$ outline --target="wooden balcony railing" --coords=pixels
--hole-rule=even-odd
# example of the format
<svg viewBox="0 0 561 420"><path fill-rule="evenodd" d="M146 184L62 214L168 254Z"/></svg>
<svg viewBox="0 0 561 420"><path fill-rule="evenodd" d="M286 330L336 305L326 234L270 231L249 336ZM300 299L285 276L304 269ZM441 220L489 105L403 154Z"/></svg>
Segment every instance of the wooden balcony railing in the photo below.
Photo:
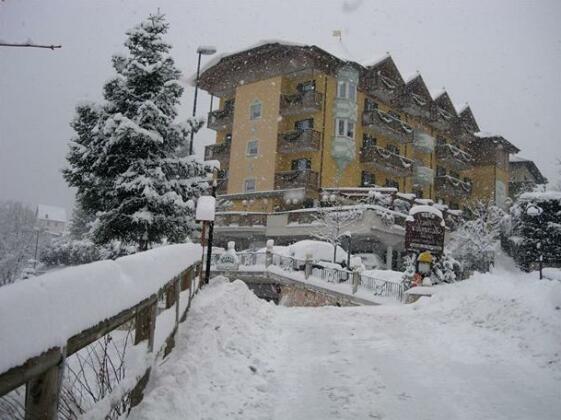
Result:
<svg viewBox="0 0 561 420"><path fill-rule="evenodd" d="M378 169L385 172L390 173L395 176L411 176L413 173L413 161L403 156L377 146L366 146L361 148L361 152L360 161L364 163L371 163Z"/></svg>
<svg viewBox="0 0 561 420"><path fill-rule="evenodd" d="M310 151L319 151L320 149L321 133L312 129L306 130L293 130L279 134L278 139L278 153L290 153Z"/></svg>
<svg viewBox="0 0 561 420"><path fill-rule="evenodd" d="M438 144L436 147L436 156L438 161L442 161L448 163L449 166L458 171L465 170L472 164L473 160L472 156L468 153L463 151L457 147L451 144Z"/></svg>
<svg viewBox="0 0 561 420"><path fill-rule="evenodd" d="M218 213L216 216L216 225L221 226L266 226L267 222L267 213L236 212L225 212L223 213Z"/></svg>
<svg viewBox="0 0 561 420"><path fill-rule="evenodd" d="M223 141L225 142L209 145L205 147L205 160L218 160L222 162L228 163L229 162L231 142L229 141Z"/></svg>
<svg viewBox="0 0 561 420"><path fill-rule="evenodd" d="M459 179L448 175L438 176L434 178L434 184L437 196L441 194L450 196L456 198L460 199L469 197L471 193L472 188L471 184L463 181Z"/></svg>
<svg viewBox="0 0 561 420"><path fill-rule="evenodd" d="M319 178L317 172L309 170L301 171L294 170L294 171L279 172L275 174L275 182L274 186L275 190L280 190L297 188L316 189L318 188L318 182Z"/></svg>
<svg viewBox="0 0 561 420"><path fill-rule="evenodd" d="M213 111L208 114L208 118L207 127L214 130L220 130L225 129L232 126L234 113L234 106L230 106L222 110L217 110Z"/></svg>
<svg viewBox="0 0 561 420"><path fill-rule="evenodd" d="M400 93L401 93L401 89L398 82L380 73L371 73L365 77L365 86L369 94L374 96L385 101L390 102L397 99Z"/></svg>
<svg viewBox="0 0 561 420"><path fill-rule="evenodd" d="M292 115L302 113L316 112L320 110L323 102L323 96L320 92L310 91L301 93L289 95L281 95L280 104L280 113L283 115Z"/></svg>
<svg viewBox="0 0 561 420"><path fill-rule="evenodd" d="M412 143L414 139L414 132L413 128L391 115L379 110L375 110L371 111L365 111L363 114L363 126L370 128L378 135L385 136L392 140L403 144L408 143Z"/></svg>

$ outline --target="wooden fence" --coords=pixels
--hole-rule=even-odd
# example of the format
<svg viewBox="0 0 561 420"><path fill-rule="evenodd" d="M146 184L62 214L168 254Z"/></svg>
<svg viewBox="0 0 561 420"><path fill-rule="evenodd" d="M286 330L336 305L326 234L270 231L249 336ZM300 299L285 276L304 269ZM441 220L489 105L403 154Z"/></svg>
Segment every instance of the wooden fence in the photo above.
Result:
<svg viewBox="0 0 561 420"><path fill-rule="evenodd" d="M65 359L128 322L134 321L134 344L147 343L147 351L156 357L162 350L165 358L175 346L175 336L179 323L185 320L192 298L199 288L200 282L197 276L201 269L201 262L196 262L169 281L148 298L125 310L69 338L64 347L54 347L43 353L29 359L24 363L0 374L0 397L25 384L25 419L48 420L57 418L60 394L64 371ZM162 298L165 302L165 310L175 306L175 326L164 342L161 348L154 348L154 342L158 304ZM128 400L131 408L139 404L143 397L143 392L150 375L151 368L147 367L143 375L137 378L136 384L131 388L126 390L119 401ZM182 291L188 291L188 303L184 311L180 314L180 297Z"/></svg>

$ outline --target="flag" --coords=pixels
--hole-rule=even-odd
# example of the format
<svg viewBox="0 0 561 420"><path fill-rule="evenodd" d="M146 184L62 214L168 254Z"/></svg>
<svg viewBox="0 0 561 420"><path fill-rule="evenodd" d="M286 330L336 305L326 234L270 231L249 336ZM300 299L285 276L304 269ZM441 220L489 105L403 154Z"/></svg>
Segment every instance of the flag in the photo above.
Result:
<svg viewBox="0 0 561 420"><path fill-rule="evenodd" d="M332 32L332 36L336 37L340 37L339 38L340 41L342 37L342 31L340 30L335 30Z"/></svg>

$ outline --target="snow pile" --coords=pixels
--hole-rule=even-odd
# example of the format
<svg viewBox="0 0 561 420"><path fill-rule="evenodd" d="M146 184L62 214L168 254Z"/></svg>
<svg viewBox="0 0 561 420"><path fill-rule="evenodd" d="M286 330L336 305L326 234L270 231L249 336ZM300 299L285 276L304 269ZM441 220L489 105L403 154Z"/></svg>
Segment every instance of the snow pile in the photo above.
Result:
<svg viewBox="0 0 561 420"><path fill-rule="evenodd" d="M316 261L322 260L331 262L333 258L333 245L327 242L312 240L301 240L289 246L273 246L273 253L279 254L285 256L291 256L298 260L305 260L307 254L311 254L313 260ZM336 260L337 263L346 262L347 258L347 254L342 247L337 246L337 256ZM259 252L265 252L267 248L263 248Z"/></svg>
<svg viewBox="0 0 561 420"><path fill-rule="evenodd" d="M130 419L192 419L257 418L254 413L272 412L273 396L269 390L272 372L271 365L273 350L276 346L270 341L275 306L259 299L239 279L230 284L224 276L211 279L210 285L202 290L193 302L187 322L181 325L176 348L162 366L155 371L149 386L150 390L140 405L132 411Z"/></svg>
<svg viewBox="0 0 561 420"><path fill-rule="evenodd" d="M561 269L557 268L549 267L545 268L543 268L543 277L551 280L555 280L561 282ZM536 274L536 278L538 278L539 274L537 272Z"/></svg>
<svg viewBox="0 0 561 420"><path fill-rule="evenodd" d="M113 260L108 260L64 269L0 288L0 335L2 342L0 349L0 373L21 364L31 357L36 356L53 347L65 345L68 338L120 312L133 306L156 292L166 283L201 258L201 250L198 244L182 244L162 247Z"/></svg>
<svg viewBox="0 0 561 420"><path fill-rule="evenodd" d="M523 352L528 353L541 366L555 369L561 372L561 283L533 278L526 273L500 272L483 274L477 273L468 280L451 285L433 287L435 294L429 299L422 299L414 305L420 316L426 317L441 316L442 323L453 323L458 331L469 331L475 328L482 330L481 340L490 340L498 347L496 351L510 351L514 345ZM450 347L450 351L465 356L465 352L461 349L462 343L450 340L442 345ZM448 341L446 337L441 337L444 341Z"/></svg>

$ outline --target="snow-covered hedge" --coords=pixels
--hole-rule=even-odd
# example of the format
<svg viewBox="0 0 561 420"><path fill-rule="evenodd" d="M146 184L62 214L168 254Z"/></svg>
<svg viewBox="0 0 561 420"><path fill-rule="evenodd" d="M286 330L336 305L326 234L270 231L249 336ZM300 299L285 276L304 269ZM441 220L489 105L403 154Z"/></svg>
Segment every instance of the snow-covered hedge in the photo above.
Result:
<svg viewBox="0 0 561 420"><path fill-rule="evenodd" d="M0 372L3 372L53 347L64 345L70 337L148 298L174 277L200 259L201 249L198 244L181 244L162 247L113 260L106 260L60 270L0 288Z"/></svg>

